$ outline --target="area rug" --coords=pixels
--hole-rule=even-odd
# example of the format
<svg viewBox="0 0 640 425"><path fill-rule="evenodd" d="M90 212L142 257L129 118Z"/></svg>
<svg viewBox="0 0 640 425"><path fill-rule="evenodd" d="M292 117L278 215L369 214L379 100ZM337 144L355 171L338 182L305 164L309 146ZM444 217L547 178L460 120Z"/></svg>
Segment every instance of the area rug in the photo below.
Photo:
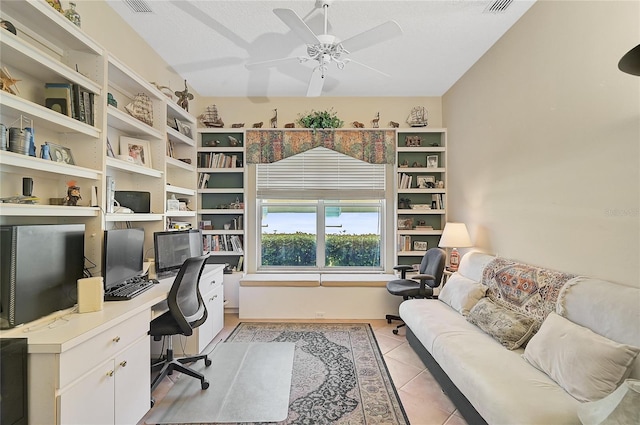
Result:
<svg viewBox="0 0 640 425"><path fill-rule="evenodd" d="M370 324L253 323L243 322L238 325L228 338L227 342L295 342L295 350L288 417L277 424L307 424L311 425L348 424L352 425L369 424L379 424L392 425L409 423L384 361Z"/></svg>
<svg viewBox="0 0 640 425"><path fill-rule="evenodd" d="M145 422L149 424L171 424L273 422L283 421L287 418L288 412L295 344L291 342L231 342L218 344L209 356L213 364L206 368L203 361L196 362L190 366L205 375L210 384L208 389L202 391L199 381L188 376L179 374L168 394L154 406L149 417Z"/></svg>

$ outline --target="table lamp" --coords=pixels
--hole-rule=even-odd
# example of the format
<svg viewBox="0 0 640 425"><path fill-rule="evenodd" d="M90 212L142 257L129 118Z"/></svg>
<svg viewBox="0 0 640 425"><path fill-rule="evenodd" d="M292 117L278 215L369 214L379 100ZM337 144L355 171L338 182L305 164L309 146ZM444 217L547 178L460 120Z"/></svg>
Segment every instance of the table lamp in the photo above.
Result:
<svg viewBox="0 0 640 425"><path fill-rule="evenodd" d="M444 248L453 248L449 257L449 265L448 270L453 271L457 271L460 257L457 248L468 247L472 246L471 240L465 224L463 223L446 222L445 226L438 246Z"/></svg>
<svg viewBox="0 0 640 425"><path fill-rule="evenodd" d="M628 424L635 424L640 423L640 380L628 379L613 392L604 398L593 402L588 402L580 404L577 411L579 418L584 425L605 425Z"/></svg>

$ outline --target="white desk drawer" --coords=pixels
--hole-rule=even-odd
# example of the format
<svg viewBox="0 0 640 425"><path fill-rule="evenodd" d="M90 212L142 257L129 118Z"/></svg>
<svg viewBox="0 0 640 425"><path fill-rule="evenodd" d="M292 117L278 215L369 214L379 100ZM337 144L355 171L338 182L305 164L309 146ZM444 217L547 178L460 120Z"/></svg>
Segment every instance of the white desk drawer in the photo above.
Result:
<svg viewBox="0 0 640 425"><path fill-rule="evenodd" d="M62 388L92 368L112 357L142 336L148 334L150 317L149 312L146 310L95 336L70 350L60 353L59 388Z"/></svg>
<svg viewBox="0 0 640 425"><path fill-rule="evenodd" d="M223 272L223 267L218 265L207 265L203 271L200 280L200 290L201 294L205 294L209 292L216 287L222 284L224 275Z"/></svg>

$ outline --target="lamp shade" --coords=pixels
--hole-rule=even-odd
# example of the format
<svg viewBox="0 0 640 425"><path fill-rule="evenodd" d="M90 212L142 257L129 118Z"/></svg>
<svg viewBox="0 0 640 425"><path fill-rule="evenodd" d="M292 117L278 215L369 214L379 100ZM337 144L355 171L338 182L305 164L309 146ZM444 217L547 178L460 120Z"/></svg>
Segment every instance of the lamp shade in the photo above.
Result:
<svg viewBox="0 0 640 425"><path fill-rule="evenodd" d="M640 44L632 49L623 56L619 62L618 66L619 70L632 75L640 76Z"/></svg>
<svg viewBox="0 0 640 425"><path fill-rule="evenodd" d="M613 392L604 398L593 402L587 402L580 405L577 412L581 422L585 425L605 425L628 424L636 424L640 423L640 380L632 379L627 379Z"/></svg>
<svg viewBox="0 0 640 425"><path fill-rule="evenodd" d="M455 223L449 222L446 223L438 246L445 248L456 248L469 247L473 246L471 242L470 237L465 224L463 223Z"/></svg>

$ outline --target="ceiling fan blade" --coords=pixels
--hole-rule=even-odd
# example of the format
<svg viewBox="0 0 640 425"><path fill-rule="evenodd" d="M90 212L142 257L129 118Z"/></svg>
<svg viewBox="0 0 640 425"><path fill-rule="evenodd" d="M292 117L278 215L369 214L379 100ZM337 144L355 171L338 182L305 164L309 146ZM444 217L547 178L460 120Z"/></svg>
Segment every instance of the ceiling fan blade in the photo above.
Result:
<svg viewBox="0 0 640 425"><path fill-rule="evenodd" d="M374 45L398 36L402 35L402 30L398 23L394 21L388 21L368 30L345 40L341 42L342 46L351 53Z"/></svg>
<svg viewBox="0 0 640 425"><path fill-rule="evenodd" d="M315 44L320 43L317 37L302 19L291 9L279 9L279 8L272 11L294 32L307 44Z"/></svg>
<svg viewBox="0 0 640 425"><path fill-rule="evenodd" d="M346 63L353 63L365 68L366 68L379 74L385 77L391 78L389 77L392 77L388 74L377 69L360 62L349 58L348 58L343 61Z"/></svg>
<svg viewBox="0 0 640 425"><path fill-rule="evenodd" d="M275 66L281 63L287 62L295 60L302 62L307 58L293 57L286 57L288 58L283 58L271 60L255 62L245 64L245 69L252 70L258 68L262 68L266 67Z"/></svg>
<svg viewBox="0 0 640 425"><path fill-rule="evenodd" d="M324 84L324 77L322 68L323 67L319 66L313 69L307 92L307 97L318 97L321 95Z"/></svg>

